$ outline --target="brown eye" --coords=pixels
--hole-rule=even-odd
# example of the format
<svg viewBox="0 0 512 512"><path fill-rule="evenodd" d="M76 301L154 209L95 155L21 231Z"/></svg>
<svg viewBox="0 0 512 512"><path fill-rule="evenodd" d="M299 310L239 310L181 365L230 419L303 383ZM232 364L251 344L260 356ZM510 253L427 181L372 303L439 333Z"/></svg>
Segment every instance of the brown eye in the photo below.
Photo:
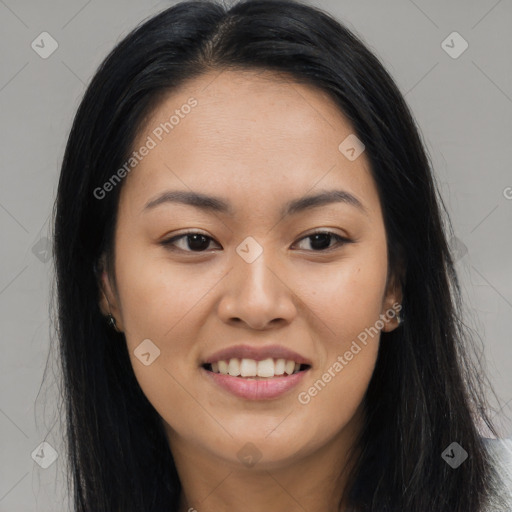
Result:
<svg viewBox="0 0 512 512"><path fill-rule="evenodd" d="M214 240L210 237L201 233L195 232L188 232L160 242L163 246L172 250L182 250L186 252L203 252L207 250L210 243ZM182 240L183 238L184 240L180 247L177 246L177 242Z"/></svg>
<svg viewBox="0 0 512 512"><path fill-rule="evenodd" d="M351 242L348 238L343 237L335 233L327 231L320 231L309 235L301 239L301 241L309 239L311 240L310 245L312 248L312 250L317 252L329 250L334 248ZM333 239L338 243L331 247L331 242Z"/></svg>
<svg viewBox="0 0 512 512"><path fill-rule="evenodd" d="M162 241L161 245L171 250L180 250L186 252L194 252L198 253L207 251L211 243L214 239L202 233L196 232L189 232L171 238L167 240ZM310 239L310 248L305 248L305 250L311 250L315 252L326 252L339 246L343 246L347 243L351 243L352 240L329 231L319 231L302 238L299 242ZM333 240L336 243L332 244Z"/></svg>

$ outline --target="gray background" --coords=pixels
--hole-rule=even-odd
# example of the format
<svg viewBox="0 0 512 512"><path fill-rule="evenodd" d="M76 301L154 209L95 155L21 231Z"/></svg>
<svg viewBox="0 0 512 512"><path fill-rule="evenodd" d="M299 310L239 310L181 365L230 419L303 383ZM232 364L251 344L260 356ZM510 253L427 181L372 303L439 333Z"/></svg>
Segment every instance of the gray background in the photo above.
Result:
<svg viewBox="0 0 512 512"><path fill-rule="evenodd" d="M41 387L50 341L49 299L52 277L48 240L51 236L49 220L66 139L76 108L87 84L106 53L139 22L175 2L120 0L101 2L97 0L49 0L45 2L0 0L0 31L2 63L0 70L0 122L1 160L0 217L1 239L0 299L1 336L0 381L0 511L66 511L62 438L55 406L58 389L57 367L51 358L45 382ZM489 375L501 400L495 417L501 422L504 436L512 437L512 340L509 332L512 315L512 170L512 0L444 1L321 0L310 2L332 13L364 39L394 77L418 121L458 237L453 246L466 301L466 322L481 335ZM44 439L60 454L56 461L45 470L30 456ZM58 42L57 51L43 60L30 45L45 30ZM452 58L441 43L455 30L470 44L458 58ZM461 48L461 40L447 38L452 53Z"/></svg>

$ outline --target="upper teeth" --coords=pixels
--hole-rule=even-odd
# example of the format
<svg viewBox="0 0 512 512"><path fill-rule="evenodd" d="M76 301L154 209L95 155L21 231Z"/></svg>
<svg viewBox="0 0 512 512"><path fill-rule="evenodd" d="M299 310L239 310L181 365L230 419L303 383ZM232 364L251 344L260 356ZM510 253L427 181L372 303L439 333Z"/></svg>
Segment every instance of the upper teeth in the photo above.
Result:
<svg viewBox="0 0 512 512"><path fill-rule="evenodd" d="M272 377L286 374L290 375L300 370L300 364L292 360L278 359L268 358L264 360L258 361L251 359L244 359L233 358L211 363L213 372L232 376L253 377Z"/></svg>

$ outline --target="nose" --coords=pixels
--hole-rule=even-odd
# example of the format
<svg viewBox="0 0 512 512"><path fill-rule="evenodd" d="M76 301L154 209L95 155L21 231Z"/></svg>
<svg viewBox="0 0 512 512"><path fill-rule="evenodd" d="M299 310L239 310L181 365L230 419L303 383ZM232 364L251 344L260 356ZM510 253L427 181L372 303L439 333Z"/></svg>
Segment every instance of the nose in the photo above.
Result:
<svg viewBox="0 0 512 512"><path fill-rule="evenodd" d="M265 249L257 259L249 263L235 253L234 260L234 266L223 281L224 290L218 309L218 314L223 321L234 325L242 324L253 329L263 330L272 328L290 323L297 314L296 299L292 290L292 285L275 261L270 261Z"/></svg>

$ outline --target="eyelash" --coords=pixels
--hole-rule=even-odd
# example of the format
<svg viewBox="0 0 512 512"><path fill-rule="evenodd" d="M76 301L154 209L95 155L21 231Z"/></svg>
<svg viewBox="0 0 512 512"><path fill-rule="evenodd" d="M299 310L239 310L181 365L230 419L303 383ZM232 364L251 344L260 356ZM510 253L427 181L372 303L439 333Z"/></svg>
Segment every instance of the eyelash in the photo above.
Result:
<svg viewBox="0 0 512 512"><path fill-rule="evenodd" d="M175 247L173 244L178 240L193 235L200 235L209 240L214 240L213 238L203 233L199 232L190 231L160 242L161 245L170 250L175 251L179 251L199 254L208 252L208 250L197 251L180 249ZM329 235L335 239L338 243L335 245L326 249L316 250L309 250L312 252L321 253L325 253L335 249L344 245L353 242L353 240L339 235L333 232L324 230L320 230L309 234L299 239L299 242L308 238L321 234Z"/></svg>

